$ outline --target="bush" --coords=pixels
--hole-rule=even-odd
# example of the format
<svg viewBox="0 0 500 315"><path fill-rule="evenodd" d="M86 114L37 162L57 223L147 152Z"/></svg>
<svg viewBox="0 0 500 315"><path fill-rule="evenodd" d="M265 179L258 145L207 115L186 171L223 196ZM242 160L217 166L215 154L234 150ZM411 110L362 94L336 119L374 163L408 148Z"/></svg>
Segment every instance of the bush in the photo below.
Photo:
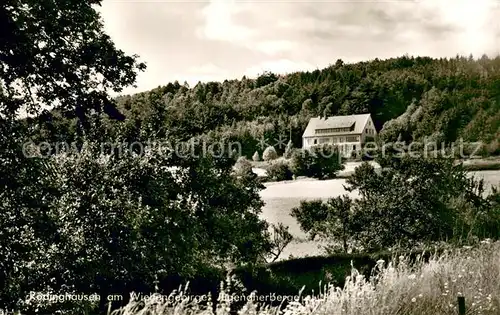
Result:
<svg viewBox="0 0 500 315"><path fill-rule="evenodd" d="M259 151L255 151L255 152L252 157L252 159L255 163L256 162L260 161L260 156L258 152Z"/></svg>
<svg viewBox="0 0 500 315"><path fill-rule="evenodd" d="M276 163L272 163L268 169L267 171L269 179L277 181L290 180L293 178L293 174L289 167L286 163L282 162L278 162Z"/></svg>
<svg viewBox="0 0 500 315"><path fill-rule="evenodd" d="M486 146L486 150L488 154L488 155L492 156L499 155L500 153L500 143L498 139L494 139Z"/></svg>
<svg viewBox="0 0 500 315"><path fill-rule="evenodd" d="M310 167L313 163L313 158L309 150L301 149L293 152L291 158L290 167L293 173L297 176L309 176L308 171Z"/></svg>
<svg viewBox="0 0 500 315"><path fill-rule="evenodd" d="M272 146L268 146L264 151L262 157L264 161L269 161L274 160L278 158L278 155L274 147Z"/></svg>
<svg viewBox="0 0 500 315"><path fill-rule="evenodd" d="M252 166L250 162L245 156L242 156L237 159L237 160L234 167L235 174L238 176L243 176L248 175L253 173L252 170Z"/></svg>
<svg viewBox="0 0 500 315"><path fill-rule="evenodd" d="M309 150L297 150L292 155L291 168L293 173L298 176L304 176L321 179L334 178L338 171L344 168L342 164L343 162L336 147L329 145L323 145L325 146L314 147Z"/></svg>

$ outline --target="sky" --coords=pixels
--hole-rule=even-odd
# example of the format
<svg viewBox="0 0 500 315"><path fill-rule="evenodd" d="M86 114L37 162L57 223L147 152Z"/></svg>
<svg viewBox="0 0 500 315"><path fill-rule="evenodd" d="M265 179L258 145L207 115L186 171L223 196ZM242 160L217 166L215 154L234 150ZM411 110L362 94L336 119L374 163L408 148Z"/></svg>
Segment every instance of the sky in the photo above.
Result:
<svg viewBox="0 0 500 315"><path fill-rule="evenodd" d="M402 56L406 54L413 56L453 57L458 54L479 57L484 54L495 56L500 53L500 0L405 0L381 1L353 0L349 1L329 0L213 0L209 1L137 0L104 0L99 10L107 33L111 36L117 47L130 54L138 54L147 65L147 70L139 75L136 88L124 89L125 94L145 91L178 80L181 84L185 81L192 87L199 81L222 81L226 79L241 79L243 75L254 78L265 71L283 74L299 71L308 71L325 68L339 59L349 63Z"/></svg>

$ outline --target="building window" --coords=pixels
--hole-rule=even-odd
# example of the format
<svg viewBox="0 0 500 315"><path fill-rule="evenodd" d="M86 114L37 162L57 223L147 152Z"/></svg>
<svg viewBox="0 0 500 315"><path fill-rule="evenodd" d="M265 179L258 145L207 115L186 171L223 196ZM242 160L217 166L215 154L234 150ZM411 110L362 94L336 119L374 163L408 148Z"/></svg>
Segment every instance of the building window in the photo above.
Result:
<svg viewBox="0 0 500 315"><path fill-rule="evenodd" d="M314 139L314 144L317 144L317 139Z"/></svg>
<svg viewBox="0 0 500 315"><path fill-rule="evenodd" d="M347 127L349 128L331 128L319 129L315 129L315 134L322 134L340 132L349 132L353 130L355 128L349 127L351 128Z"/></svg>
<svg viewBox="0 0 500 315"><path fill-rule="evenodd" d="M356 145L353 145L353 149L355 152L356 148Z"/></svg>

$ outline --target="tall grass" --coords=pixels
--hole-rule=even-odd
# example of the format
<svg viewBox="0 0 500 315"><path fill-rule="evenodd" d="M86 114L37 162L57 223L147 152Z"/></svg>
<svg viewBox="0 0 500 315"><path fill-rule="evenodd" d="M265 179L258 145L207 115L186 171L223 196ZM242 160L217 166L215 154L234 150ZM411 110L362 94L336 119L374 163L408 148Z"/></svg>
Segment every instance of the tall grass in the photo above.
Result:
<svg viewBox="0 0 500 315"><path fill-rule="evenodd" d="M419 260L411 266L407 257L400 257L393 262L379 261L370 279L365 279L354 268L343 289L326 285L315 295L304 296L300 301L289 303L282 311L277 307L267 307L249 299L238 314L273 314L296 315L300 314L349 315L457 315L457 296L465 296L468 314L500 315L500 243L483 243L480 247L474 248L464 248L432 257L426 262ZM177 302L165 302L160 300L134 301L113 314L129 315L190 314L214 314L211 304L204 305L184 297L185 287L171 295L179 298ZM217 306L216 315L229 314L231 300L231 279L221 286L221 301Z"/></svg>

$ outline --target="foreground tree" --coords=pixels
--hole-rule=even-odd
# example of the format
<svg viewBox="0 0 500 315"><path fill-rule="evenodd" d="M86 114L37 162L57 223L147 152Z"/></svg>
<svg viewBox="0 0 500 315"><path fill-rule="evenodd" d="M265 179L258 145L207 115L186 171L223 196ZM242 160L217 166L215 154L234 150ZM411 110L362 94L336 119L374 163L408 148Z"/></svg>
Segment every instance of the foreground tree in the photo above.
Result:
<svg viewBox="0 0 500 315"><path fill-rule="evenodd" d="M267 262L270 263L274 262L279 259L284 250L293 239L293 237L289 231L289 227L282 224L283 223L278 223L277 225L273 224L272 227L272 248L269 253L268 260Z"/></svg>
<svg viewBox="0 0 500 315"><path fill-rule="evenodd" d="M144 70L146 65L137 62L137 56L128 56L122 51L117 49L108 35L103 32L103 25L95 8L102 1L20 1L6 0L0 7L0 77L2 81L0 115L4 118L14 118L24 106L29 114L38 114L42 107L52 107L56 106L72 115L76 114L85 123L84 114L92 109L100 112L104 111L115 118L124 118L116 109L114 103L108 94L110 92L121 92L123 88L135 82L137 70Z"/></svg>
<svg viewBox="0 0 500 315"><path fill-rule="evenodd" d="M292 211L303 230L314 235L318 234L335 244L342 243L344 251L348 246L357 247L362 250L371 251L396 247L411 248L422 244L448 240L454 242L471 241L478 238L499 238L498 229L494 227L499 218L496 192L485 198L483 182L469 177L461 165L455 165L453 159L439 158L415 158L405 156L391 159L390 166L378 172L369 163L364 163L356 169L353 175L347 179L347 190L351 192L357 191L361 197L351 202L347 197L330 199L327 204L320 201L302 202L300 206Z"/></svg>
<svg viewBox="0 0 500 315"><path fill-rule="evenodd" d="M125 118L116 109L109 92L119 92L125 86L134 82L138 70L145 66L116 48L108 36L104 34L99 16L94 7L101 1L8 1L0 5L0 72L1 76L0 107L0 306L25 312L82 314L97 306L93 302L44 304L26 303L25 298L30 292L47 293L99 294L101 311L105 308L106 295L117 293L127 297L130 291L152 292L155 280L166 281L170 275L188 278L222 268L228 263L240 265L262 262L273 248L267 224L257 216L262 206L258 193L262 186L252 177L236 177L232 175L233 158L223 155L205 156L198 145L193 151L164 153L164 148L148 148L143 153L126 145L129 139L140 139L157 126L161 126L166 116L161 105L151 109L158 114L145 125L132 125L116 121ZM25 145L34 134L43 140L42 127L50 126L51 113L43 112L43 107L53 107L66 116L78 118L77 144L74 151L52 153L47 156L27 154ZM35 118L16 120L24 105ZM102 151L102 143L115 141L125 146ZM180 130L179 134L183 139L192 136ZM107 133L114 130L113 138Z"/></svg>
<svg viewBox="0 0 500 315"><path fill-rule="evenodd" d="M55 268L44 270L48 266L43 263L51 254L54 243L58 238L51 202L61 196L57 178L58 170L50 160L34 157L27 157L23 149L32 134L33 127L42 125L50 115L39 115L44 109L56 107L67 116L79 117L82 132L89 127L87 116L91 111L104 112L116 120L125 118L117 110L108 92L120 92L124 86L132 84L136 78L137 71L145 68L144 64L138 62L136 56L128 56L116 48L110 39L102 30L102 24L94 6L99 5L100 1L37 1L14 1L6 0L0 6L0 164L0 261L0 304L14 307L22 296L28 292L53 283L50 277L69 265L60 260L49 262ZM16 119L24 113L39 117L28 119L27 124ZM74 283L70 281L68 285L69 291Z"/></svg>
<svg viewBox="0 0 500 315"><path fill-rule="evenodd" d="M354 222L353 214L351 209L352 201L347 195L331 198L324 202L320 200L310 201L302 201L299 207L293 208L291 215L297 219L303 231L309 233L311 240L318 236L322 239L334 241L325 248L329 254L338 252L340 247L346 254L352 248L351 245L354 237L352 229Z"/></svg>
<svg viewBox="0 0 500 315"><path fill-rule="evenodd" d="M430 242L444 240L460 240L464 235L468 215L465 211L475 212L487 209L488 205L482 196L483 191L482 182L469 179L464 169L459 165L454 165L453 159L439 158L415 158L408 156L394 159L390 167L383 169L380 173L376 172L372 166L366 163L359 167L347 181L349 191L358 190L361 196L354 209L358 224L357 238L368 248L383 248L399 245L406 247L410 247L423 242Z"/></svg>

